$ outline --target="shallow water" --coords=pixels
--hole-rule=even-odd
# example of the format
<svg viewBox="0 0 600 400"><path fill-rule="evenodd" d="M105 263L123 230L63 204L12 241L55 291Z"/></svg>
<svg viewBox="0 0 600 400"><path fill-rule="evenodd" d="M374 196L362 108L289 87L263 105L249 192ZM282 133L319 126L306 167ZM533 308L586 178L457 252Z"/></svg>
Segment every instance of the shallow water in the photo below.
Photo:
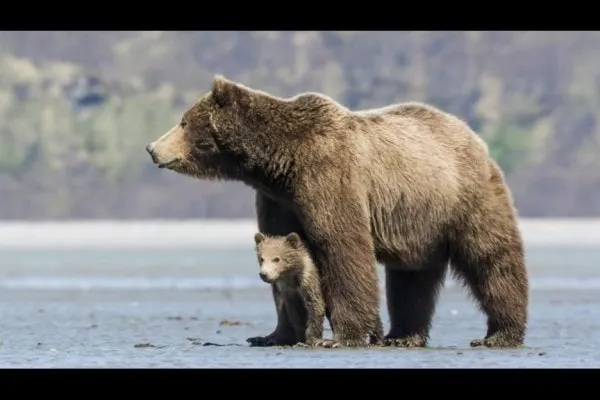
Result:
<svg viewBox="0 0 600 400"><path fill-rule="evenodd" d="M246 337L270 333L275 325L275 314L269 287L258 278L255 257L251 247L234 249L156 250L122 250L2 251L0 262L0 367L198 367L231 368L284 367L333 368L458 367L462 368L533 367L537 368L596 367L600 366L600 248L552 247L528 247L528 260L532 290L529 329L525 348L517 350L493 350L468 347L469 341L485 334L485 320L462 288L449 281L441 296L434 320L429 349L312 349L250 348L245 341ZM384 305L381 310L386 328L388 323Z"/></svg>

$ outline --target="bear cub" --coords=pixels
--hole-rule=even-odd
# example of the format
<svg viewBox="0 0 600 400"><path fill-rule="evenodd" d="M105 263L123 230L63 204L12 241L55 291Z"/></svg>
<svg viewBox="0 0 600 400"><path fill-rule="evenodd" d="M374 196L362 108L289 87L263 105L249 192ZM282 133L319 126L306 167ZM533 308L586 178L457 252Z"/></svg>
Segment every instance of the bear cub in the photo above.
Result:
<svg viewBox="0 0 600 400"><path fill-rule="evenodd" d="M290 322L295 333L295 345L300 346L318 346L322 341L324 320L326 315L326 307L321 287L321 282L318 271L308 250L297 233L293 232L285 236L270 236L259 232L255 234L256 251L260 268L260 278L265 282L276 286L282 297ZM254 346L266 345L252 340L248 340Z"/></svg>

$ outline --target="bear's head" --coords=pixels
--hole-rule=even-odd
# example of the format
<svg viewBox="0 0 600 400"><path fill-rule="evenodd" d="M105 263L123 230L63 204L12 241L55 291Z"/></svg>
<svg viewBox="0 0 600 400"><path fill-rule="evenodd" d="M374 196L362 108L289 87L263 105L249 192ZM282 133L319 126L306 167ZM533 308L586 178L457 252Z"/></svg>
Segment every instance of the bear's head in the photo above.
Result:
<svg viewBox="0 0 600 400"><path fill-rule="evenodd" d="M251 111L265 108L260 104L264 97L257 92L228 80L221 76L215 76L212 90L203 96L183 114L181 121L161 136L146 146L146 150L150 153L153 161L160 168L166 168L183 174L195 176L199 178L227 178L231 162L230 158L241 152L253 133L261 130L262 118Z"/></svg>
<svg viewBox="0 0 600 400"><path fill-rule="evenodd" d="M241 180L247 183L273 187L273 182L283 182L282 177L292 175L286 170L297 164L294 159L314 156L314 142L318 136L322 136L324 112L333 109L332 102L321 95L306 93L287 100L260 91L251 89L217 75L213 80L212 88L184 113L181 121L145 147L156 166L201 179Z"/></svg>
<svg viewBox="0 0 600 400"><path fill-rule="evenodd" d="M302 267L304 257L308 257L308 252L304 246L300 237L297 233L293 232L285 236L271 236L258 232L255 236L256 249L260 270L259 276L265 282L272 283L280 279L285 279L293 274L298 273L298 269Z"/></svg>

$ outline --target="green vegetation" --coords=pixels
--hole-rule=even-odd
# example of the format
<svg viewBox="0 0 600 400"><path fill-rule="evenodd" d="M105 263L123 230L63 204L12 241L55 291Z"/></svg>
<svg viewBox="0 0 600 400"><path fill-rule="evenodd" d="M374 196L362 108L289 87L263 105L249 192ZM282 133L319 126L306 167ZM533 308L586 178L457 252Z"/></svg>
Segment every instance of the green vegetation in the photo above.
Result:
<svg viewBox="0 0 600 400"><path fill-rule="evenodd" d="M600 215L600 207L595 199L600 196L599 118L600 114L600 54L596 50L600 33L594 32L78 32L0 32L0 218L235 218L253 216L252 192L240 184L220 184L196 181L154 168L143 146L179 120L182 111L209 87L212 76L218 73L281 96L290 96L302 91L322 91L352 108L376 107L395 102L413 100L430 102L467 120L488 144L490 151L504 170L522 216L575 216ZM88 107L75 100L68 86L83 77L100 79L103 99Z"/></svg>

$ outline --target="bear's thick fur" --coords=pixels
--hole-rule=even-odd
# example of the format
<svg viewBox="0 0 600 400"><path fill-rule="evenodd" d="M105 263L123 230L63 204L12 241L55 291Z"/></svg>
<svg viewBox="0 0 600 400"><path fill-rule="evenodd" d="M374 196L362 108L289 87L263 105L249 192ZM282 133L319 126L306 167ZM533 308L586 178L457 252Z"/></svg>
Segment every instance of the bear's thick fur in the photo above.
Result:
<svg viewBox="0 0 600 400"><path fill-rule="evenodd" d="M528 279L524 262L524 251L511 195L498 166L491 158L483 141L461 120L430 106L416 103L397 104L373 110L351 111L322 94L304 93L288 99L278 98L217 76L210 91L185 113L180 123L146 147L157 166L199 178L241 181L256 189L258 230L270 235L284 235L297 231L307 242L321 275L324 295L331 318L335 340L342 346L363 346L369 333L380 324L376 260L385 265L387 302L391 325L385 343L395 346L426 346L438 292L443 284L448 263L456 277L466 285L487 317L487 335L471 344L495 347L512 347L522 345L525 336L528 312ZM273 343L286 342L291 332L289 320L276 288L273 292L278 310L278 326L268 337Z"/></svg>

